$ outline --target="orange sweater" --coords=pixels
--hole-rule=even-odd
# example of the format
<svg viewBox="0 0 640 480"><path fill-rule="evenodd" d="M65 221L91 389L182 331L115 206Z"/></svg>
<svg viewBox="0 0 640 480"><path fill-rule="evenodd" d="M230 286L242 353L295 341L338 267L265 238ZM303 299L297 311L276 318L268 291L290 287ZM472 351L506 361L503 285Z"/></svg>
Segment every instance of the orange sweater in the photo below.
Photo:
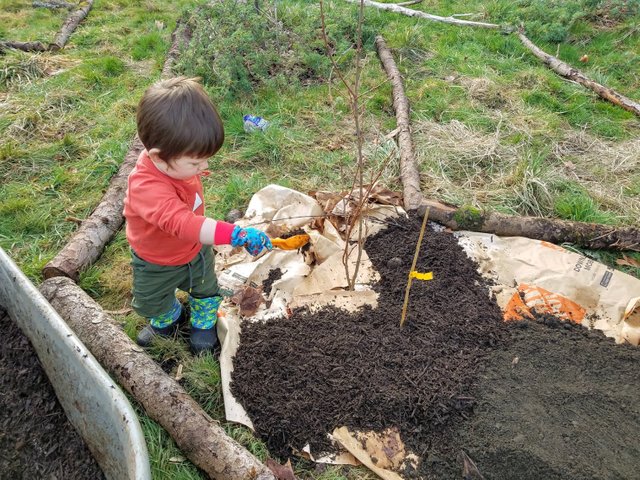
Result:
<svg viewBox="0 0 640 480"><path fill-rule="evenodd" d="M144 150L140 155L136 164L128 179L128 186L124 203L124 215L126 219L126 236L131 247L139 257L151 263L170 266L186 264L196 256L202 247L199 239L200 231L205 220L203 189L200 176L185 180L177 180L166 175L155 166Z"/></svg>

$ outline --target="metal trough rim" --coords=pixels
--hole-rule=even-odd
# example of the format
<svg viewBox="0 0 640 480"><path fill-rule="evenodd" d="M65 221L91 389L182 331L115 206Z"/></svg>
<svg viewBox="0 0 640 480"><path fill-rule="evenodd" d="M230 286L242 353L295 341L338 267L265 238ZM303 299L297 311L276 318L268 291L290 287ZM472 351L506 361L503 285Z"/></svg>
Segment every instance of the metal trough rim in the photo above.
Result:
<svg viewBox="0 0 640 480"><path fill-rule="evenodd" d="M0 302L31 342L69 420L83 438L107 478L117 480L125 479L150 480L151 476L147 448L139 421L128 399L75 334L0 246Z"/></svg>

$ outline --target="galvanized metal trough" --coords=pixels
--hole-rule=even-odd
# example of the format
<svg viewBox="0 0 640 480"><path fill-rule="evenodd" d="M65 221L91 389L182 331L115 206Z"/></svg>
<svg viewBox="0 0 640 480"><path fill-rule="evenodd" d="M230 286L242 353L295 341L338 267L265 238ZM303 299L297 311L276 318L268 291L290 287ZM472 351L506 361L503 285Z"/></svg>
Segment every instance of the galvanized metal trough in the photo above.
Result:
<svg viewBox="0 0 640 480"><path fill-rule="evenodd" d="M30 340L69 420L84 439L106 477L115 480L133 479L138 480L151 480L147 448L138 419L127 398L65 322L4 251L0 247L0 303Z"/></svg>

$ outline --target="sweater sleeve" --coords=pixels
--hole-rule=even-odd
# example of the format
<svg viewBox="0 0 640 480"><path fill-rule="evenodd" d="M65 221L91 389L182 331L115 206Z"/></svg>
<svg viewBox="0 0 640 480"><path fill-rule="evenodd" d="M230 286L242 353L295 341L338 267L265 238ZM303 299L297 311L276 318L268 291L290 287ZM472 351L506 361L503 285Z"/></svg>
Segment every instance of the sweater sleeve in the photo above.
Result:
<svg viewBox="0 0 640 480"><path fill-rule="evenodd" d="M182 240L193 242L199 242L200 230L206 218L202 215L196 215L178 196L173 186L156 179L148 178L141 181L137 187L129 191L129 202L130 206L140 218L167 233Z"/></svg>

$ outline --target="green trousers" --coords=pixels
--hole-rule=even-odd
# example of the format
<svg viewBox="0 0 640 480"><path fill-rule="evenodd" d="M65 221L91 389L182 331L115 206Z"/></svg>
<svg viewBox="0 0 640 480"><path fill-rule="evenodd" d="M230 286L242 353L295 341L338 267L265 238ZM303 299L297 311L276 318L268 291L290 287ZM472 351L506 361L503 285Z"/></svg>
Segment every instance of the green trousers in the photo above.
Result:
<svg viewBox="0 0 640 480"><path fill-rule="evenodd" d="M147 262L136 255L132 249L133 290L132 308L140 315L146 318L155 317L169 312L173 309L176 288L189 293L194 298L205 298L220 295L218 284L214 269L214 258L211 246L205 245L191 262L177 266L163 266Z"/></svg>

